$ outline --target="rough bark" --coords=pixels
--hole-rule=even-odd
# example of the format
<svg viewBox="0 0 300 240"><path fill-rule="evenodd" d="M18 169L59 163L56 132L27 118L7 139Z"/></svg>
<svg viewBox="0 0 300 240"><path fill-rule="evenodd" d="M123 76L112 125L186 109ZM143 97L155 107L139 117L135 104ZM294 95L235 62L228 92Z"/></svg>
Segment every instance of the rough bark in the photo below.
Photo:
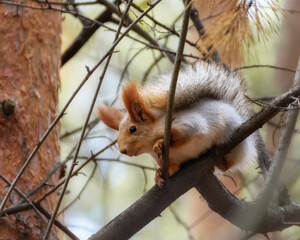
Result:
<svg viewBox="0 0 300 240"><path fill-rule="evenodd" d="M57 114L58 92L59 85L60 45L61 19L60 13L40 11L1 4L0 9L0 54L1 58L0 65L0 102L9 99L15 103L14 112L8 116L4 116L2 110L0 114L0 173L10 181L14 179L29 154L53 120ZM59 128L56 127L42 146L17 184L18 188L25 194L39 184L39 183L55 165L59 160L59 147L58 138ZM0 239L40 239L46 226L35 215L31 210L0 219ZM51 211L55 205L57 196L53 195L41 204ZM0 180L0 200L4 199L7 189L5 183ZM7 206L11 205L20 200L17 194L13 192L10 197ZM42 189L30 198L34 199L44 194L46 189ZM48 180L50 184L57 181L57 175Z"/></svg>

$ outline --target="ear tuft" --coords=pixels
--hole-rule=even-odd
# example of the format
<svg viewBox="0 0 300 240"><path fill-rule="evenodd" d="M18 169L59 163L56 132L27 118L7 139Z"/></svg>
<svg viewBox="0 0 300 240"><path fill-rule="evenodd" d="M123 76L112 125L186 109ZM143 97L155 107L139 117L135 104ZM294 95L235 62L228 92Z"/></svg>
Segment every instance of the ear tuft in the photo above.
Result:
<svg viewBox="0 0 300 240"><path fill-rule="evenodd" d="M130 117L133 121L140 122L148 122L156 120L154 116L148 107L144 102L141 96L138 91L137 84L135 81L130 81L123 87L122 96L123 101Z"/></svg>
<svg viewBox="0 0 300 240"><path fill-rule="evenodd" d="M116 130L119 130L119 127L120 123L124 117L124 115L121 111L111 107L98 107L98 115L99 119L103 121L103 123L107 125L107 126Z"/></svg>
<svg viewBox="0 0 300 240"><path fill-rule="evenodd" d="M140 97L137 88L137 82L132 80L125 85L122 90L122 98L125 106L129 114L132 119L135 117L133 112L131 111L132 107L132 105L136 103L136 104L140 101Z"/></svg>

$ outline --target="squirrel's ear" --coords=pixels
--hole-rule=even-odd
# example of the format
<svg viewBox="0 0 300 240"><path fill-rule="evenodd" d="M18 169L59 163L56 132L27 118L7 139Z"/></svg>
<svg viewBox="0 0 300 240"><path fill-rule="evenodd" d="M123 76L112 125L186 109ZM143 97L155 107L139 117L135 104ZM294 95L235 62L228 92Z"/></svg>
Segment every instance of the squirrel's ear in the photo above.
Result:
<svg viewBox="0 0 300 240"><path fill-rule="evenodd" d="M125 86L124 87L122 93L122 98L129 115L132 120L138 122L150 122L155 120L155 118L148 107L145 104L140 95L138 91L136 82L135 81L131 81Z"/></svg>
<svg viewBox="0 0 300 240"><path fill-rule="evenodd" d="M124 115L121 111L111 107L98 107L98 115L99 119L103 121L107 126L116 130L119 130L119 127L120 123L124 117Z"/></svg>

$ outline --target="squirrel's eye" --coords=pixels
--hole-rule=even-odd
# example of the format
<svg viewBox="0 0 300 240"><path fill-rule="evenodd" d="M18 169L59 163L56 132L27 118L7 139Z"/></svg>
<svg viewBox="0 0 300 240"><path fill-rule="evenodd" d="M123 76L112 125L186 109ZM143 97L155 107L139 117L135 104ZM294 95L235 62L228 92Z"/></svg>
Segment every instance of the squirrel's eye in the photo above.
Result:
<svg viewBox="0 0 300 240"><path fill-rule="evenodd" d="M130 133L132 134L137 131L137 128L135 126L131 126L133 127L130 127Z"/></svg>

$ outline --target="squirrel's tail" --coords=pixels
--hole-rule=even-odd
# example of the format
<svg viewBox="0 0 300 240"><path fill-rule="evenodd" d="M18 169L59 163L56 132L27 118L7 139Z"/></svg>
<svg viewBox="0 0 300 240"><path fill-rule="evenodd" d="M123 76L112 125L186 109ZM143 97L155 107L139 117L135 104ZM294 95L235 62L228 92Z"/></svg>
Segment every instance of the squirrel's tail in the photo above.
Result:
<svg viewBox="0 0 300 240"><path fill-rule="evenodd" d="M199 61L193 65L188 65L183 67L179 74L176 89L174 105L174 111L177 111L191 107L195 103L204 98L211 98L225 101L233 105L243 118L244 120L251 115L251 110L249 106L248 100L245 96L246 90L245 82L237 73L216 64L208 63L201 61ZM159 79L153 84L148 85L145 87L148 92L162 93L163 94L168 92L171 79L171 74L159 75ZM165 108L163 103L160 108Z"/></svg>

